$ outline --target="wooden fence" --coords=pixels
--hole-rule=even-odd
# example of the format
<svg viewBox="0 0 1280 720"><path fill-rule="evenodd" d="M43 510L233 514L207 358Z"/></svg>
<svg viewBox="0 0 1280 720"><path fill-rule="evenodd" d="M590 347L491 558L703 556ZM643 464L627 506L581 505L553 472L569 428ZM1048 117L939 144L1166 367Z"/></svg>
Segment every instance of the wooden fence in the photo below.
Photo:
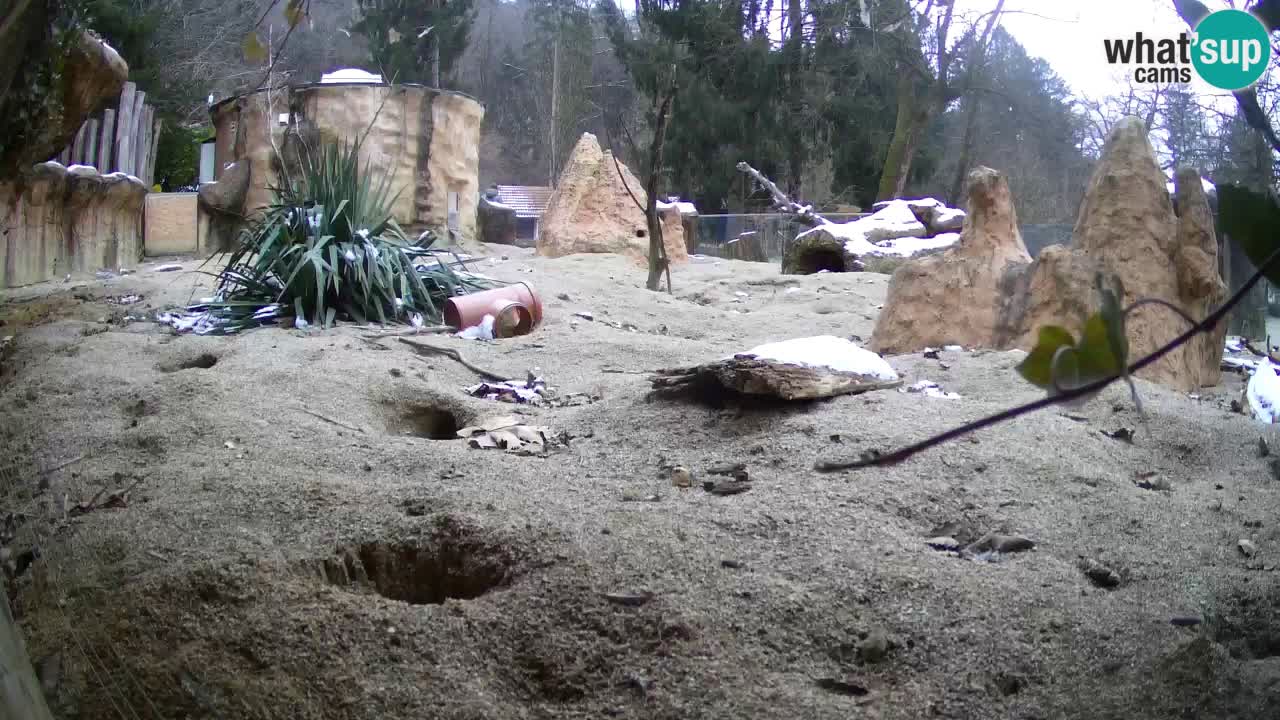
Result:
<svg viewBox="0 0 1280 720"><path fill-rule="evenodd" d="M140 178L148 188L154 183L154 166L161 125L155 116L155 109L145 103L146 93L138 90L134 83L127 81L118 100L85 121L72 142L56 159L65 166L77 164L96 167L102 174L121 172Z"/></svg>

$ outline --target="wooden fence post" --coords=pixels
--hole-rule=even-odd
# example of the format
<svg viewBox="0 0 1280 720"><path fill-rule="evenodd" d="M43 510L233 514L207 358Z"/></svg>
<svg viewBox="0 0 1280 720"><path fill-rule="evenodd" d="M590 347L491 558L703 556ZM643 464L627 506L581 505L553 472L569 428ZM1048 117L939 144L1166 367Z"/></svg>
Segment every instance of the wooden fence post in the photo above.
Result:
<svg viewBox="0 0 1280 720"><path fill-rule="evenodd" d="M98 152L97 152L99 136L99 120L95 118L87 121L87 125L86 140L84 152L84 163L98 168L100 172L104 172L98 163Z"/></svg>
<svg viewBox="0 0 1280 720"><path fill-rule="evenodd" d="M115 125L116 111L107 108L104 113L98 151L98 157L97 161L99 170L102 174L110 174L114 169L112 164L115 159L112 152L115 142Z"/></svg>
<svg viewBox="0 0 1280 720"><path fill-rule="evenodd" d="M146 93L142 91L136 91L134 100L133 114L131 118L131 125L129 155L131 168L130 173L136 177L140 175L138 164L138 150L141 143L141 128L143 123L144 105Z"/></svg>
<svg viewBox="0 0 1280 720"><path fill-rule="evenodd" d="M72 164L83 164L83 157L87 127L87 121L81 125L74 138L71 145L71 153L70 160Z"/></svg>
<svg viewBox="0 0 1280 720"><path fill-rule="evenodd" d="M131 82L126 82L121 94L116 122L115 143L115 169L120 172L131 173L130 162L132 157L129 152L131 145L130 129L136 91L136 85Z"/></svg>
<svg viewBox="0 0 1280 720"><path fill-rule="evenodd" d="M152 125L152 132L149 156L146 170L148 178L148 182L153 186L155 182L155 169L158 150L159 138L163 128L163 120L155 119Z"/></svg>

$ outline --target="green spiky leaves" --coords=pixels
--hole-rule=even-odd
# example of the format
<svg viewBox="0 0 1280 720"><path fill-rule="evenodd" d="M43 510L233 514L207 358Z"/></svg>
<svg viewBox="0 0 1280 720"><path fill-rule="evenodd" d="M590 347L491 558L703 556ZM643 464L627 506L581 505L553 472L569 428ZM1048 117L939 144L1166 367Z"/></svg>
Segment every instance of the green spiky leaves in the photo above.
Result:
<svg viewBox="0 0 1280 720"><path fill-rule="evenodd" d="M359 145L331 143L301 154L301 172L286 175L284 186L275 188L275 203L261 210L241 234L239 245L217 275L219 282L216 300L199 307L214 314L226 332L234 332L289 314L326 329L340 317L358 322L439 324L446 299L452 296L487 287L491 284L457 273L430 249L411 244L393 218L392 207L399 194L391 192L389 171L376 177L361 163Z"/></svg>

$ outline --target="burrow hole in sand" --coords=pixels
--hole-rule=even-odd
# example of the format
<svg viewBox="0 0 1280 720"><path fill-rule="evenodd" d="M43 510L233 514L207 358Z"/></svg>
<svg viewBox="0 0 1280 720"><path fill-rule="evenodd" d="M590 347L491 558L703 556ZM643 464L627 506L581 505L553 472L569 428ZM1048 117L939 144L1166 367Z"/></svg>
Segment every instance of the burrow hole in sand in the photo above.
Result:
<svg viewBox="0 0 1280 720"><path fill-rule="evenodd" d="M340 548L336 555L324 562L323 573L327 583L340 587L374 592L389 599L412 604L440 604L450 599L471 600L511 584L517 573L514 553L505 544L486 538L481 530L452 525L432 538L406 542L376 541Z"/></svg>
<svg viewBox="0 0 1280 720"><path fill-rule="evenodd" d="M400 434L435 440L448 440L457 439L457 431L462 427L453 412L448 409L424 405L407 408L401 415L398 430Z"/></svg>
<svg viewBox="0 0 1280 720"><path fill-rule="evenodd" d="M211 353L200 353L200 354L161 364L159 369L164 372L174 372L193 369L212 369L218 362L218 357Z"/></svg>
<svg viewBox="0 0 1280 720"><path fill-rule="evenodd" d="M473 413L451 398L446 398L437 393L428 393L411 399L397 400L387 410L387 430L395 435L416 437L433 440L456 440L458 430L466 426L472 418Z"/></svg>

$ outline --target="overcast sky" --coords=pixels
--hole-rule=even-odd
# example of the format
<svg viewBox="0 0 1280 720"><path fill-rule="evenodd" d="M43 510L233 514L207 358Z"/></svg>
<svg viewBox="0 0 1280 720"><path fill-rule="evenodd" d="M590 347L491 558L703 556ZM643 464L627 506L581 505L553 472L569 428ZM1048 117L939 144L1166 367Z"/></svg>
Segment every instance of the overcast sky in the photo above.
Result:
<svg viewBox="0 0 1280 720"><path fill-rule="evenodd" d="M1140 30L1145 36L1172 37L1187 29L1174 10L1172 0L1067 0L1056 2L1041 0L1006 0L1006 14L1002 24L1034 56L1042 57L1080 94L1087 97L1099 97L1125 88L1123 75L1106 63L1103 47L1103 39L1130 37ZM957 10L973 18L993 8L996 0L957 0ZM1226 7L1222 0L1203 0L1212 8ZM1213 90L1197 79L1192 85L1205 93Z"/></svg>

